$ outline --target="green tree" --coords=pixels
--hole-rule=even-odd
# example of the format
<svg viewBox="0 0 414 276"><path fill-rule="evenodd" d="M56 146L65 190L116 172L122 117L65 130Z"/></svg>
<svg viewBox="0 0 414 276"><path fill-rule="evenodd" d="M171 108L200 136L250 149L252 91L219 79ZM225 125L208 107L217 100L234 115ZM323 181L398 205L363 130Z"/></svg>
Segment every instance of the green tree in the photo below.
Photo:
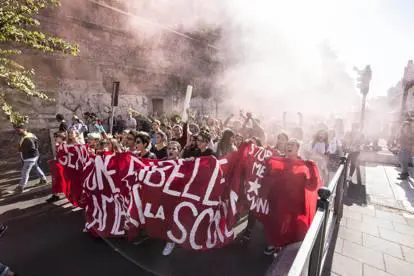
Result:
<svg viewBox="0 0 414 276"><path fill-rule="evenodd" d="M1 110L11 123L22 123L27 122L28 118L19 112L7 101L5 88L8 87L12 88L12 98L17 92L28 97L36 97L46 101L55 101L37 89L33 78L35 73L32 68L29 69L18 63L15 59L26 49L36 50L44 52L58 52L71 55L77 55L79 51L78 45L74 43L69 43L58 37L46 34L39 29L40 23L36 17L41 10L52 7L56 8L60 6L59 0L1 0L0 3L0 105Z"/></svg>

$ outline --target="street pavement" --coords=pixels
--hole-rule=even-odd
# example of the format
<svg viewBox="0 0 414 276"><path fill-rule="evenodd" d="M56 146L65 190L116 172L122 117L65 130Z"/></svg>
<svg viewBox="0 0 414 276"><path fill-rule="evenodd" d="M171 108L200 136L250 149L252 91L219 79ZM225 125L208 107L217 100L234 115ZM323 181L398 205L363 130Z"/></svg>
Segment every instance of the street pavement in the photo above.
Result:
<svg viewBox="0 0 414 276"><path fill-rule="evenodd" d="M250 244L243 246L236 242L224 248L203 252L194 252L177 247L170 256L166 257L161 255L165 242L148 238L130 242L123 239L104 239L94 238L82 232L83 224L83 211L64 200L51 204L46 204L45 200L51 191L47 189L33 190L16 197L0 198L0 222L6 222L9 228L0 241L0 260L22 275L190 275L264 275L274 258L262 255L265 244L262 227L258 224L253 233L253 238ZM399 169L394 166L371 162L362 162L360 170L349 185L345 202L346 206L333 253L333 261L329 264L328 275L409 275L414 269L414 189L413 179L406 181L397 180ZM11 190L18 182L18 172L9 172L0 182L0 189Z"/></svg>
<svg viewBox="0 0 414 276"><path fill-rule="evenodd" d="M16 197L13 193L14 187L15 189L18 183L19 183L20 179L21 172L16 170L8 170L4 171L0 169L0 201L7 201L11 197ZM29 194L41 192L45 190L51 190L51 176L46 173L48 184L38 185L39 179L32 170L31 176L25 188L25 195Z"/></svg>
<svg viewBox="0 0 414 276"><path fill-rule="evenodd" d="M344 209L344 216L341 221L333 255L333 260L326 275L345 275L384 276L393 275L398 276L413 275L414 267L414 200L413 179L401 181L397 179L400 169L395 166L368 162L361 165L359 184L357 177L349 184Z"/></svg>
<svg viewBox="0 0 414 276"><path fill-rule="evenodd" d="M10 227L0 240L0 261L8 265L22 276L31 275L35 276L50 275L97 275L101 276L110 275L234 275L264 275L274 258L264 256L263 251L266 245L260 225L254 229L252 242L245 247L236 242L224 248L203 252L195 252L176 247L172 254L166 257L161 255L164 245L163 241L148 238L131 242L124 239L106 239L94 238L87 234L82 232L84 220L82 209L74 208L65 198L53 204L48 204L44 201L50 196L48 191L42 192L0 202L0 221L5 223Z"/></svg>
<svg viewBox="0 0 414 276"><path fill-rule="evenodd" d="M353 184L348 185L348 190L349 196L355 200L360 199L360 204L370 204L380 206L412 213L414 213L414 177L414 169L410 168L411 177L407 180L397 180L401 169L394 165L376 163L371 161L372 162L361 162L360 173L356 173L353 178Z"/></svg>
<svg viewBox="0 0 414 276"><path fill-rule="evenodd" d="M407 180L397 180L399 172L400 174L400 169L394 166L368 163L365 167L366 183L366 191L370 202L373 204L394 208L409 212L414 212L414 181L412 177ZM411 175L414 175L414 172L411 167Z"/></svg>
<svg viewBox="0 0 414 276"><path fill-rule="evenodd" d="M362 206L356 204L349 206L345 206L344 212L334 250L333 259L329 275L382 276L408 276L413 275L414 267L414 216L402 211L371 205Z"/></svg>
<svg viewBox="0 0 414 276"><path fill-rule="evenodd" d="M82 214L79 210L75 210L65 203L60 207L44 203L48 195L0 207L0 221L8 224L8 229L0 239L0 262L6 264L20 275L27 276L59 275L63 276L76 275L153 275L126 259L107 245L103 240L93 238L82 232L83 220Z"/></svg>

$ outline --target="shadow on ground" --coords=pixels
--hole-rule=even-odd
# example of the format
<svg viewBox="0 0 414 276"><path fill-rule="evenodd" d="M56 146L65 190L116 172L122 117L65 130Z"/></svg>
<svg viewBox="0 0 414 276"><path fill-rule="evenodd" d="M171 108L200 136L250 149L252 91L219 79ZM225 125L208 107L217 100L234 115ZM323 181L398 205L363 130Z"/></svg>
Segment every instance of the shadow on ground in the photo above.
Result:
<svg viewBox="0 0 414 276"><path fill-rule="evenodd" d="M40 204L24 209L15 208L7 211L0 215L0 222L5 223L10 227L0 241L0 261L8 265L20 275L43 275L59 276L74 275L80 276L87 275L184 275L264 275L274 258L264 256L263 251L266 245L263 236L263 230L260 224L254 229L252 242L245 247L236 242L224 248L203 252L198 252L187 250L177 247L170 256L162 256L162 251L165 243L161 240L147 239L138 244L133 243L121 238L105 240L93 237L88 234L82 232L84 222L83 211L74 212L73 208L65 208L45 203ZM48 196L39 198L39 202L43 202Z"/></svg>
<svg viewBox="0 0 414 276"><path fill-rule="evenodd" d="M83 218L82 213L46 204L41 204L34 207L22 210L17 209L6 212L0 216L0 222L6 222L9 228L0 239L0 261L11 267L13 271L24 276L42 276L105 275L151 275L130 262L108 247L103 240L93 238L82 232Z"/></svg>
<svg viewBox="0 0 414 276"><path fill-rule="evenodd" d="M108 240L111 246L122 252L131 258L138 261L141 266L157 275L197 275L201 276L206 275L264 275L273 260L272 256L265 256L263 253L266 244L263 238L263 228L258 223L253 232L253 236L250 244L244 246L235 241L235 242L223 248L211 250L203 252L196 252L184 249L177 246L170 256L161 256L165 243L164 241L153 239L146 239L137 245L132 244L125 240L118 239Z"/></svg>

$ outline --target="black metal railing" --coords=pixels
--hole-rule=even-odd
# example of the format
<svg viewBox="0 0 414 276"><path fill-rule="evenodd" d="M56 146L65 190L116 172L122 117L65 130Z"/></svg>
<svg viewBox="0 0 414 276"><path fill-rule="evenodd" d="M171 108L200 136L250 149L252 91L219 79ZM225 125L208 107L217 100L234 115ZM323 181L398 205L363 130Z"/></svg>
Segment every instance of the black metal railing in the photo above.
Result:
<svg viewBox="0 0 414 276"><path fill-rule="evenodd" d="M290 276L300 276L304 275L319 276L323 271L325 262L331 243L334 231L338 226L342 217L343 209L343 200L349 161L347 156L341 159L341 163L328 185L318 190L319 197L317 207L317 211L309 229L301 245L288 274Z"/></svg>

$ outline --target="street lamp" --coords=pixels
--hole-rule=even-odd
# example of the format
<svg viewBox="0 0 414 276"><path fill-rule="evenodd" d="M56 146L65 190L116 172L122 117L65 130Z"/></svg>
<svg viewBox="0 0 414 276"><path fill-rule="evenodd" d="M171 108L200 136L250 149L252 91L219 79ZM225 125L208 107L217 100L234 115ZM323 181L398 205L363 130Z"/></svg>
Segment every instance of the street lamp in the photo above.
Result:
<svg viewBox="0 0 414 276"><path fill-rule="evenodd" d="M361 130L362 130L364 126L365 114L366 98L369 91L370 82L372 77L372 71L370 65L367 65L363 71L358 71L359 75L358 80L358 86L363 97L362 99L361 114L360 124Z"/></svg>
<svg viewBox="0 0 414 276"><path fill-rule="evenodd" d="M407 66L405 67L404 74L402 82L403 88L403 95L401 109L401 119L403 120L405 116L406 108L406 104L408 96L408 90L414 86L414 65L412 60L409 60Z"/></svg>

